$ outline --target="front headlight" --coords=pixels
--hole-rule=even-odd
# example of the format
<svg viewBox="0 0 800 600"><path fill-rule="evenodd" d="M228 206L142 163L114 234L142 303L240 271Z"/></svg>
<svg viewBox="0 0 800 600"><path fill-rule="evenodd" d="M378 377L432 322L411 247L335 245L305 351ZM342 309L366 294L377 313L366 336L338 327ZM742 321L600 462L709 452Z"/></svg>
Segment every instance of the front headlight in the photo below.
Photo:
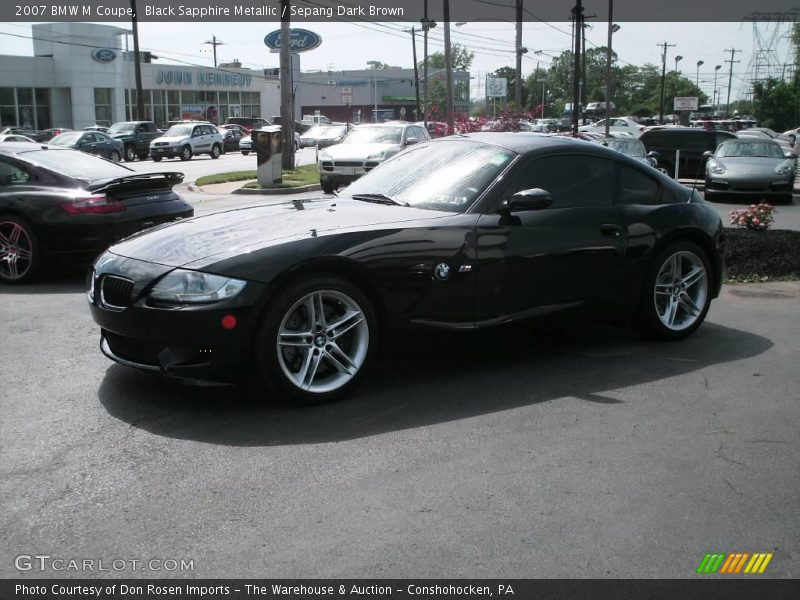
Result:
<svg viewBox="0 0 800 600"><path fill-rule="evenodd" d="M376 160L381 161L385 159L386 157L386 153L385 151L381 151L381 152L367 156L367 160Z"/></svg>
<svg viewBox="0 0 800 600"><path fill-rule="evenodd" d="M775 173L779 175L790 175L794 172L794 168L793 161L784 161L777 166L774 170Z"/></svg>
<svg viewBox="0 0 800 600"><path fill-rule="evenodd" d="M206 303L229 299L237 295L246 285L245 281L199 272L180 269L176 269L161 279L149 293L149 297L154 300L177 304L183 304Z"/></svg>
<svg viewBox="0 0 800 600"><path fill-rule="evenodd" d="M328 161L332 160L332 159L331 155L327 152L322 150L319 154L319 160L322 161Z"/></svg>
<svg viewBox="0 0 800 600"><path fill-rule="evenodd" d="M727 171L723 164L716 161L710 161L708 164L708 168L710 173L720 175L718 174L723 174Z"/></svg>

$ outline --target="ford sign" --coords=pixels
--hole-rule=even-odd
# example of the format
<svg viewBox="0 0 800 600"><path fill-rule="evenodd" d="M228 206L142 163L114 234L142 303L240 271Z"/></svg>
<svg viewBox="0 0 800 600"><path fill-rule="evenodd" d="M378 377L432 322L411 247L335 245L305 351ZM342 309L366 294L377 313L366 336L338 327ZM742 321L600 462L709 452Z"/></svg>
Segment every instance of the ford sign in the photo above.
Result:
<svg viewBox="0 0 800 600"><path fill-rule="evenodd" d="M316 48L320 46L322 41L321 37L317 34L311 31L303 29L290 29L290 51L294 53L308 51ZM276 30L266 35L264 39L265 45L273 51L279 51L281 44L281 30Z"/></svg>
<svg viewBox="0 0 800 600"><path fill-rule="evenodd" d="M115 60L117 55L113 49L107 48L96 48L92 51L91 55L94 60L100 63L109 63Z"/></svg>

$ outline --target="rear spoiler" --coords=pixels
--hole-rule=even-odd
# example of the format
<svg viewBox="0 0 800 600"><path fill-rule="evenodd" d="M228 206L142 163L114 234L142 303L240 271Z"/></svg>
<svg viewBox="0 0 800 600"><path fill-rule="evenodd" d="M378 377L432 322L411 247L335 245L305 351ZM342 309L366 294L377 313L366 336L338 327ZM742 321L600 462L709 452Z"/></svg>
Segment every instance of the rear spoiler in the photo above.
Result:
<svg viewBox="0 0 800 600"><path fill-rule="evenodd" d="M90 183L87 187L88 191L96 192L103 191L112 188L138 183L145 184L149 183L153 184L157 184L162 182L170 188L183 182L184 178L184 174L179 172L161 172L159 173L139 173L132 175L113 179Z"/></svg>

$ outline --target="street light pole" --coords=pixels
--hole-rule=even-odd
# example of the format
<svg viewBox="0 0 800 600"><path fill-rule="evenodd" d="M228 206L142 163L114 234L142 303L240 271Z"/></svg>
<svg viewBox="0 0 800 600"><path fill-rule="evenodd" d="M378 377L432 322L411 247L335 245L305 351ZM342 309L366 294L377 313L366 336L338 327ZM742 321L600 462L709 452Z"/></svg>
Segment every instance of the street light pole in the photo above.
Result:
<svg viewBox="0 0 800 600"><path fill-rule="evenodd" d="M416 47L416 39L415 28L411 27L412 43L413 60L414 68L415 91L416 105L416 109L415 120L419 120L420 114L420 101L419 78Z"/></svg>
<svg viewBox="0 0 800 600"><path fill-rule="evenodd" d="M453 74L452 51L450 39L450 0L443 0L444 35L446 76L446 106L448 133L453 135L454 129L453 80Z"/></svg>
<svg viewBox="0 0 800 600"><path fill-rule="evenodd" d="M699 71L700 67L704 64L704 60L698 60L696 64L697 68L696 77L696 86L699 90Z"/></svg>
<svg viewBox="0 0 800 600"><path fill-rule="evenodd" d="M580 60L581 58L581 37L583 30L583 13L582 0L577 0L573 9L574 29L574 61L573 84L572 124L573 135L577 137L581 107L580 106L580 98L581 92L580 88L581 70Z"/></svg>
<svg viewBox="0 0 800 600"><path fill-rule="evenodd" d="M144 107L144 100L142 86L141 64L140 57L138 29L138 20L136 6L136 0L130 0L130 5L132 13L131 19L132 23L133 40L134 46L134 66L136 93L136 119L141 120L146 119Z"/></svg>
<svg viewBox="0 0 800 600"><path fill-rule="evenodd" d="M613 0L609 0L609 7L607 41L607 60L606 71L605 94L605 136L610 137L610 125L611 111L610 107L611 87L612 59L612 39L614 31L613 18Z"/></svg>
<svg viewBox="0 0 800 600"><path fill-rule="evenodd" d="M522 0L516 0L516 38L515 42L516 58L515 81L515 103L517 112L521 112L522 98L521 92L522 88L522 57L523 53L522 40Z"/></svg>
<svg viewBox="0 0 800 600"><path fill-rule="evenodd" d="M718 111L717 110L717 78L718 72L722 67L722 65L716 65L715 67L714 80L714 112Z"/></svg>

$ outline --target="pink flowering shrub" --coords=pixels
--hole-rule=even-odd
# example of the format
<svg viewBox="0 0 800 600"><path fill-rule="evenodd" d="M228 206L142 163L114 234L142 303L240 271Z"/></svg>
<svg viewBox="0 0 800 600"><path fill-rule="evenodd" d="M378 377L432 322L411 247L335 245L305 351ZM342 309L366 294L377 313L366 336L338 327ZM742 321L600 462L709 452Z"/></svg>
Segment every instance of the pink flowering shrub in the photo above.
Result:
<svg viewBox="0 0 800 600"><path fill-rule="evenodd" d="M737 227L744 227L755 230L768 230L774 220L773 216L775 211L772 205L762 200L759 204L753 204L747 209L732 210L730 213L730 225Z"/></svg>

